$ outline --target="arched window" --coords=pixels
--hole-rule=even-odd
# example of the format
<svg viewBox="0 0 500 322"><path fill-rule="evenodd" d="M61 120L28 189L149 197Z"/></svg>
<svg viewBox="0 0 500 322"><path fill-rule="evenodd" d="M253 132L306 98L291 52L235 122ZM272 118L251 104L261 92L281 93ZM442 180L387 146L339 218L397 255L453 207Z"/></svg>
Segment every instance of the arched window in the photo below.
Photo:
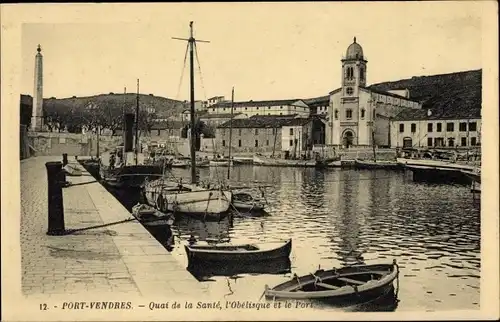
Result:
<svg viewBox="0 0 500 322"><path fill-rule="evenodd" d="M335 116L334 114L335 119L338 119L338 111L336 108L335 112Z"/></svg>
<svg viewBox="0 0 500 322"><path fill-rule="evenodd" d="M361 118L363 119L365 116L365 109L362 109L361 112Z"/></svg>
<svg viewBox="0 0 500 322"><path fill-rule="evenodd" d="M364 80L364 69L365 68L361 67L359 72L360 76L360 80Z"/></svg>
<svg viewBox="0 0 500 322"><path fill-rule="evenodd" d="M347 109L346 112L346 118L348 119L352 119L352 111L351 109Z"/></svg>

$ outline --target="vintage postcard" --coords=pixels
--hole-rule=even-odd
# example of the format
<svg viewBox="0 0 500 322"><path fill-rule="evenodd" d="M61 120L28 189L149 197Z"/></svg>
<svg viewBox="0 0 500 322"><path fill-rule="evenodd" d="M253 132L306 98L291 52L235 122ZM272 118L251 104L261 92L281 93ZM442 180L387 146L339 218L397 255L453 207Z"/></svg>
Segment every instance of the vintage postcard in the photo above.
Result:
<svg viewBox="0 0 500 322"><path fill-rule="evenodd" d="M498 5L495 1L383 2L358 2L62 4L14 4L1 6L2 235L2 321L124 320L328 320L499 319L498 98Z"/></svg>

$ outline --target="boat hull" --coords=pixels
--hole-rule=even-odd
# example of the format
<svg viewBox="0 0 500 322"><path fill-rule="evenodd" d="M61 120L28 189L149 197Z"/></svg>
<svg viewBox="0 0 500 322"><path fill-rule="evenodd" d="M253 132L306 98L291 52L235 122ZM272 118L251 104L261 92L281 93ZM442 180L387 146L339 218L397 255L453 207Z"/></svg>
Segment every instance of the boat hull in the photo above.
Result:
<svg viewBox="0 0 500 322"><path fill-rule="evenodd" d="M355 162L355 167L358 169L383 169L394 170L398 170L403 168L398 162L394 161L376 161L360 160L356 159Z"/></svg>
<svg viewBox="0 0 500 322"><path fill-rule="evenodd" d="M163 167L159 165L134 165L132 166L124 166L119 168L111 169L106 166L101 166L99 170L99 174L104 184L114 187L123 188L139 188L143 186L147 179L156 178L162 175L163 171Z"/></svg>
<svg viewBox="0 0 500 322"><path fill-rule="evenodd" d="M185 246L185 249L188 260L189 266L195 265L201 262L229 262L236 263L243 262L247 263L252 262L256 262L270 260L275 260L289 257L292 247L292 241L291 239L276 247L268 249L244 250L239 250L244 248L249 245L219 246Z"/></svg>
<svg viewBox="0 0 500 322"><path fill-rule="evenodd" d="M321 270L313 274L295 278L287 282L281 284L271 289L266 288L265 295L267 299L291 299L302 300L306 299L326 301L332 304L345 305L351 305L356 302L370 300L387 294L394 289L393 281L399 276L399 270L396 264L380 264L378 265L371 265L353 266L329 270L325 271ZM374 275L380 276L380 279L369 279ZM339 286L334 286L337 281ZM363 282L362 278L367 279ZM330 287L323 287L325 285Z"/></svg>
<svg viewBox="0 0 500 322"><path fill-rule="evenodd" d="M221 166L224 167L232 166L234 165L233 161L226 160L220 161L218 161L210 160L209 165L211 167Z"/></svg>
<svg viewBox="0 0 500 322"><path fill-rule="evenodd" d="M253 156L253 164L257 166L263 166L286 167L317 167L318 162L314 160L296 160L272 158L268 158L260 156Z"/></svg>
<svg viewBox="0 0 500 322"><path fill-rule="evenodd" d="M169 182L163 179L160 179L147 183L144 188L144 195L147 203L159 210L165 212L184 213L196 215L207 216L224 213L229 210L232 194L230 191L218 190L207 190L190 185L180 185L174 182Z"/></svg>

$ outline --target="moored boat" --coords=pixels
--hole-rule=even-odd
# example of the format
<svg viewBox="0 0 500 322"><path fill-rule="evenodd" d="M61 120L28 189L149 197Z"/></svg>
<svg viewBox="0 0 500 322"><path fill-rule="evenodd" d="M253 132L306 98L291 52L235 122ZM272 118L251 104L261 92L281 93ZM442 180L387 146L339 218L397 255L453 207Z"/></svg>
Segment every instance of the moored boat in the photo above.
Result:
<svg viewBox="0 0 500 322"><path fill-rule="evenodd" d="M295 275L293 279L270 289L266 284L264 294L267 299L274 299L319 300L328 302L332 304L347 305L351 305L356 302L365 301L385 295L394 289L393 281L399 276L399 268L395 261L391 264L381 264L369 265L349 266L338 269L334 268L330 270L319 270L312 274L299 277Z"/></svg>
<svg viewBox="0 0 500 322"><path fill-rule="evenodd" d="M152 207L148 205L139 203L132 208L132 215L140 222L146 226L171 226L174 221L174 216L171 214L167 214L163 213Z"/></svg>
<svg viewBox="0 0 500 322"><path fill-rule="evenodd" d="M232 198L232 192L219 189L205 189L193 184L186 184L172 181L165 178L161 178L146 183L144 186L144 194L147 204L156 208L163 212L185 213L206 219L214 216L215 214L218 219L220 214L226 213L229 209Z"/></svg>
<svg viewBox="0 0 500 322"><path fill-rule="evenodd" d="M226 167L228 166L232 166L234 165L233 160L223 159L214 159L209 161L209 165L212 167L218 166L222 166Z"/></svg>
<svg viewBox="0 0 500 322"><path fill-rule="evenodd" d="M264 208L264 204L263 202L259 200L254 198L251 194L243 192L239 192L241 193L233 193L232 205L238 210L250 212L253 211L262 211Z"/></svg>
<svg viewBox="0 0 500 322"><path fill-rule="evenodd" d="M397 161L383 160L366 160L356 159L354 160L356 169L388 169L392 170L401 169L402 167Z"/></svg>
<svg viewBox="0 0 500 322"><path fill-rule="evenodd" d="M196 263L203 262L254 262L270 260L274 260L282 258L288 258L291 252L292 246L292 240L290 239L281 243L253 244L229 245L185 245L185 249L188 260L189 266L195 265Z"/></svg>
<svg viewBox="0 0 500 322"><path fill-rule="evenodd" d="M253 164L259 166L265 166L288 167L316 167L318 163L316 160L304 160L296 159L298 160L290 159L272 158L261 156L254 155L253 158Z"/></svg>

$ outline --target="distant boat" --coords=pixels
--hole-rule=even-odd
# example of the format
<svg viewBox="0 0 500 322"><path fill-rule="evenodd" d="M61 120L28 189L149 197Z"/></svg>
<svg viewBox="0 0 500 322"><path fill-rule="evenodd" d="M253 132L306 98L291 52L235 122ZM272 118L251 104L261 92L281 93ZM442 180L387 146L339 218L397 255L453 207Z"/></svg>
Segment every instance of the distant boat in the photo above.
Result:
<svg viewBox="0 0 500 322"><path fill-rule="evenodd" d="M289 159L273 158L265 157L261 155L253 155L253 164L257 166L265 166L288 167L316 167L319 163L315 160L297 160Z"/></svg>
<svg viewBox="0 0 500 322"><path fill-rule="evenodd" d="M365 301L382 296L391 292L394 288L393 281L399 276L399 268L395 262L391 264L366 265L354 266L350 266L337 269L326 270L319 270L314 273L306 275L300 277L296 276L292 279L271 289L266 285L264 293L267 299L321 300L332 304L345 305L352 305L356 303Z"/></svg>
<svg viewBox="0 0 500 322"><path fill-rule="evenodd" d="M225 159L214 159L209 161L209 164L211 167L220 166L224 167L233 166L233 160Z"/></svg>
<svg viewBox="0 0 500 322"><path fill-rule="evenodd" d="M355 164L355 167L359 169L392 169L390 170L402 169L402 167L397 161L383 160L379 160L375 161L371 160L364 160L356 159L354 160Z"/></svg>
<svg viewBox="0 0 500 322"><path fill-rule="evenodd" d="M227 263L229 262L236 263L247 262L245 263L270 260L274 260L282 258L288 258L291 252L292 246L292 240L290 239L281 243L253 244L229 245L185 245L185 249L188 260L189 266L193 265L199 262L220 262Z"/></svg>

